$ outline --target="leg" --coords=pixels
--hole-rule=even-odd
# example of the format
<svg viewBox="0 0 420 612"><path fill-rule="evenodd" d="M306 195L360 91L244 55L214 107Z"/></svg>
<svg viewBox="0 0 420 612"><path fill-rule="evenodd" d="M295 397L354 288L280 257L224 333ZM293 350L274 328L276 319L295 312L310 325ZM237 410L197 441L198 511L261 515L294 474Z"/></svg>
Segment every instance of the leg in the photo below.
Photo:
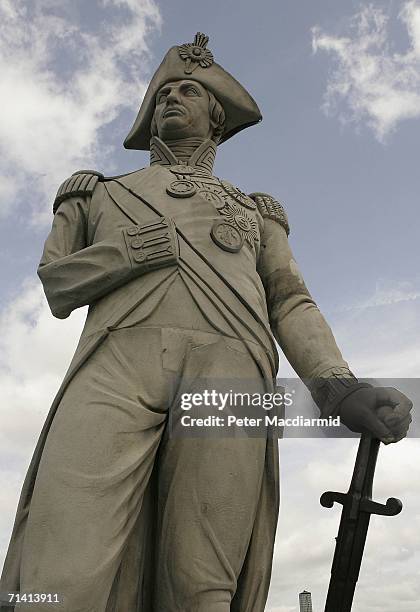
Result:
<svg viewBox="0 0 420 612"><path fill-rule="evenodd" d="M159 499L160 511L158 532L160 536L157 572L158 579L156 612L229 612L250 541L259 499L265 460L265 439L223 439L215 440L201 439L171 440L163 447L159 457Z"/></svg>
<svg viewBox="0 0 420 612"><path fill-rule="evenodd" d="M26 528L21 575L21 591L56 592L64 596L64 605L56 607L67 612L104 612L122 552L140 511L143 496L152 468L166 419L164 408L169 401L165 394L166 384L162 373L160 331L129 329L114 332L78 373L69 386L55 416L40 463ZM50 606L34 605L30 608L35 612L50 610Z"/></svg>
<svg viewBox="0 0 420 612"><path fill-rule="evenodd" d="M166 438L159 449L159 485L158 550L156 594L154 612L229 612L239 583L242 589L241 573L244 566L258 516L258 532L264 536L254 543L259 550L259 560L264 570L262 579L267 582L270 573L272 544L274 537L275 520L270 522L270 530L261 529L261 516L263 522L265 510L261 508L261 498L265 499L267 462L266 457L267 441L263 433L260 438L211 438L204 435L199 438ZM196 348L190 352L183 370L183 387L191 384L194 388L186 388L185 392L198 391L199 378L207 380L207 389L226 387L227 379L243 379L236 390L243 391L250 383L254 391L264 392L266 388L260 370L246 351L232 350L232 343L222 339L210 345ZM258 602L254 612L264 609L266 593L255 595L261 588L259 583L250 586L253 576L248 577L247 593ZM267 515L276 515L277 509L268 510ZM267 544L269 551L268 556L263 546Z"/></svg>

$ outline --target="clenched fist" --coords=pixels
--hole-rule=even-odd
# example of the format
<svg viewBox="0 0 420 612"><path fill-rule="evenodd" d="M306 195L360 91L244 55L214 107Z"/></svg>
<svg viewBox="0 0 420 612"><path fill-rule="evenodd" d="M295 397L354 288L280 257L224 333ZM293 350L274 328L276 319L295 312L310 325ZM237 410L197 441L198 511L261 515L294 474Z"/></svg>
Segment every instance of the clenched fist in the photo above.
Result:
<svg viewBox="0 0 420 612"><path fill-rule="evenodd" d="M397 442L406 436L412 418L410 412L413 406L412 401L401 392L391 387L360 388L343 399L340 405L338 412L342 422L352 431L369 434L379 439L386 444Z"/></svg>

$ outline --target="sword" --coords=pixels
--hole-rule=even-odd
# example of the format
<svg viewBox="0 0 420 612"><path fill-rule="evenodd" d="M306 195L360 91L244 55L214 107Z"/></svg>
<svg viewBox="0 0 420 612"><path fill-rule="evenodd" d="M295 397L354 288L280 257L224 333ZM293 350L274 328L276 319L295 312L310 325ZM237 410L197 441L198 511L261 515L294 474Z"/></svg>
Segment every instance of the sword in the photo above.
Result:
<svg viewBox="0 0 420 612"><path fill-rule="evenodd" d="M327 598L324 612L351 612L352 605L355 589L359 574L371 514L387 516L394 516L400 513L403 507L401 501L395 498L390 498L383 504L372 501L372 490L374 474L380 442L370 436L363 434L360 440L351 483L347 493L329 491L322 494L320 501L322 506L330 508L337 502L343 506L333 561Z"/></svg>

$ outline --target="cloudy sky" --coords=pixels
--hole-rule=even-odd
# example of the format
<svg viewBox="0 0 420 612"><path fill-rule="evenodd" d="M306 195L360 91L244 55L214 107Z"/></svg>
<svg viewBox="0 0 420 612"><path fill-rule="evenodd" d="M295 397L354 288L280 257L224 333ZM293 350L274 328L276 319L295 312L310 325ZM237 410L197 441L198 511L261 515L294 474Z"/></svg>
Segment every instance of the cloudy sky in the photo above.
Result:
<svg viewBox="0 0 420 612"><path fill-rule="evenodd" d="M220 147L215 173L248 191L267 191L283 201L289 215L292 245L306 282L332 327L344 355L358 376L407 379L417 378L420 370L420 281L418 243L420 175L418 169L420 134L420 0L363 3L346 0L261 0L166 1L151 0L0 0L0 88L3 120L0 124L0 248L2 267L0 326L0 563L4 557L20 489L39 430L77 342L86 312L76 312L66 321L54 320L48 311L35 271L51 220L51 204L59 184L76 169L93 168L110 175L133 170L149 163L145 153L124 151L122 142L132 124L148 80L169 46L191 41L197 29L208 33L214 57L248 87L260 105L265 120ZM314 612L322 611L340 511L321 509L318 496L326 489L346 490L357 445L355 439L287 439L281 444L282 502L271 594L267 612L298 612L297 593L305 588L313 592ZM374 494L380 502L392 495L404 500L404 512L396 518L373 518L353 611L359 612L418 612L420 603L420 491L420 440L413 438L381 450ZM413 380L400 380L401 388L413 388ZM281 375L291 374L283 359Z"/></svg>

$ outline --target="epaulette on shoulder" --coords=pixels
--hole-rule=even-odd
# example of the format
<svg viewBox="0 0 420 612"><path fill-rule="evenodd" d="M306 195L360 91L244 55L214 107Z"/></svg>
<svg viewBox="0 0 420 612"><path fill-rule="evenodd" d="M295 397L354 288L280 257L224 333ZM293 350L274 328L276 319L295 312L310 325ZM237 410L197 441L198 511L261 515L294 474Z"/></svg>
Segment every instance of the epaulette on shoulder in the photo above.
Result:
<svg viewBox="0 0 420 612"><path fill-rule="evenodd" d="M271 219L279 223L285 230L288 236L290 231L287 215L282 204L268 194L259 192L248 194L255 202L262 217Z"/></svg>
<svg viewBox="0 0 420 612"><path fill-rule="evenodd" d="M83 170L75 172L70 178L63 182L58 191L53 206L53 213L55 214L58 208L62 202L71 197L84 196L88 196L92 194L98 182L104 180L104 175L98 172L91 170Z"/></svg>

